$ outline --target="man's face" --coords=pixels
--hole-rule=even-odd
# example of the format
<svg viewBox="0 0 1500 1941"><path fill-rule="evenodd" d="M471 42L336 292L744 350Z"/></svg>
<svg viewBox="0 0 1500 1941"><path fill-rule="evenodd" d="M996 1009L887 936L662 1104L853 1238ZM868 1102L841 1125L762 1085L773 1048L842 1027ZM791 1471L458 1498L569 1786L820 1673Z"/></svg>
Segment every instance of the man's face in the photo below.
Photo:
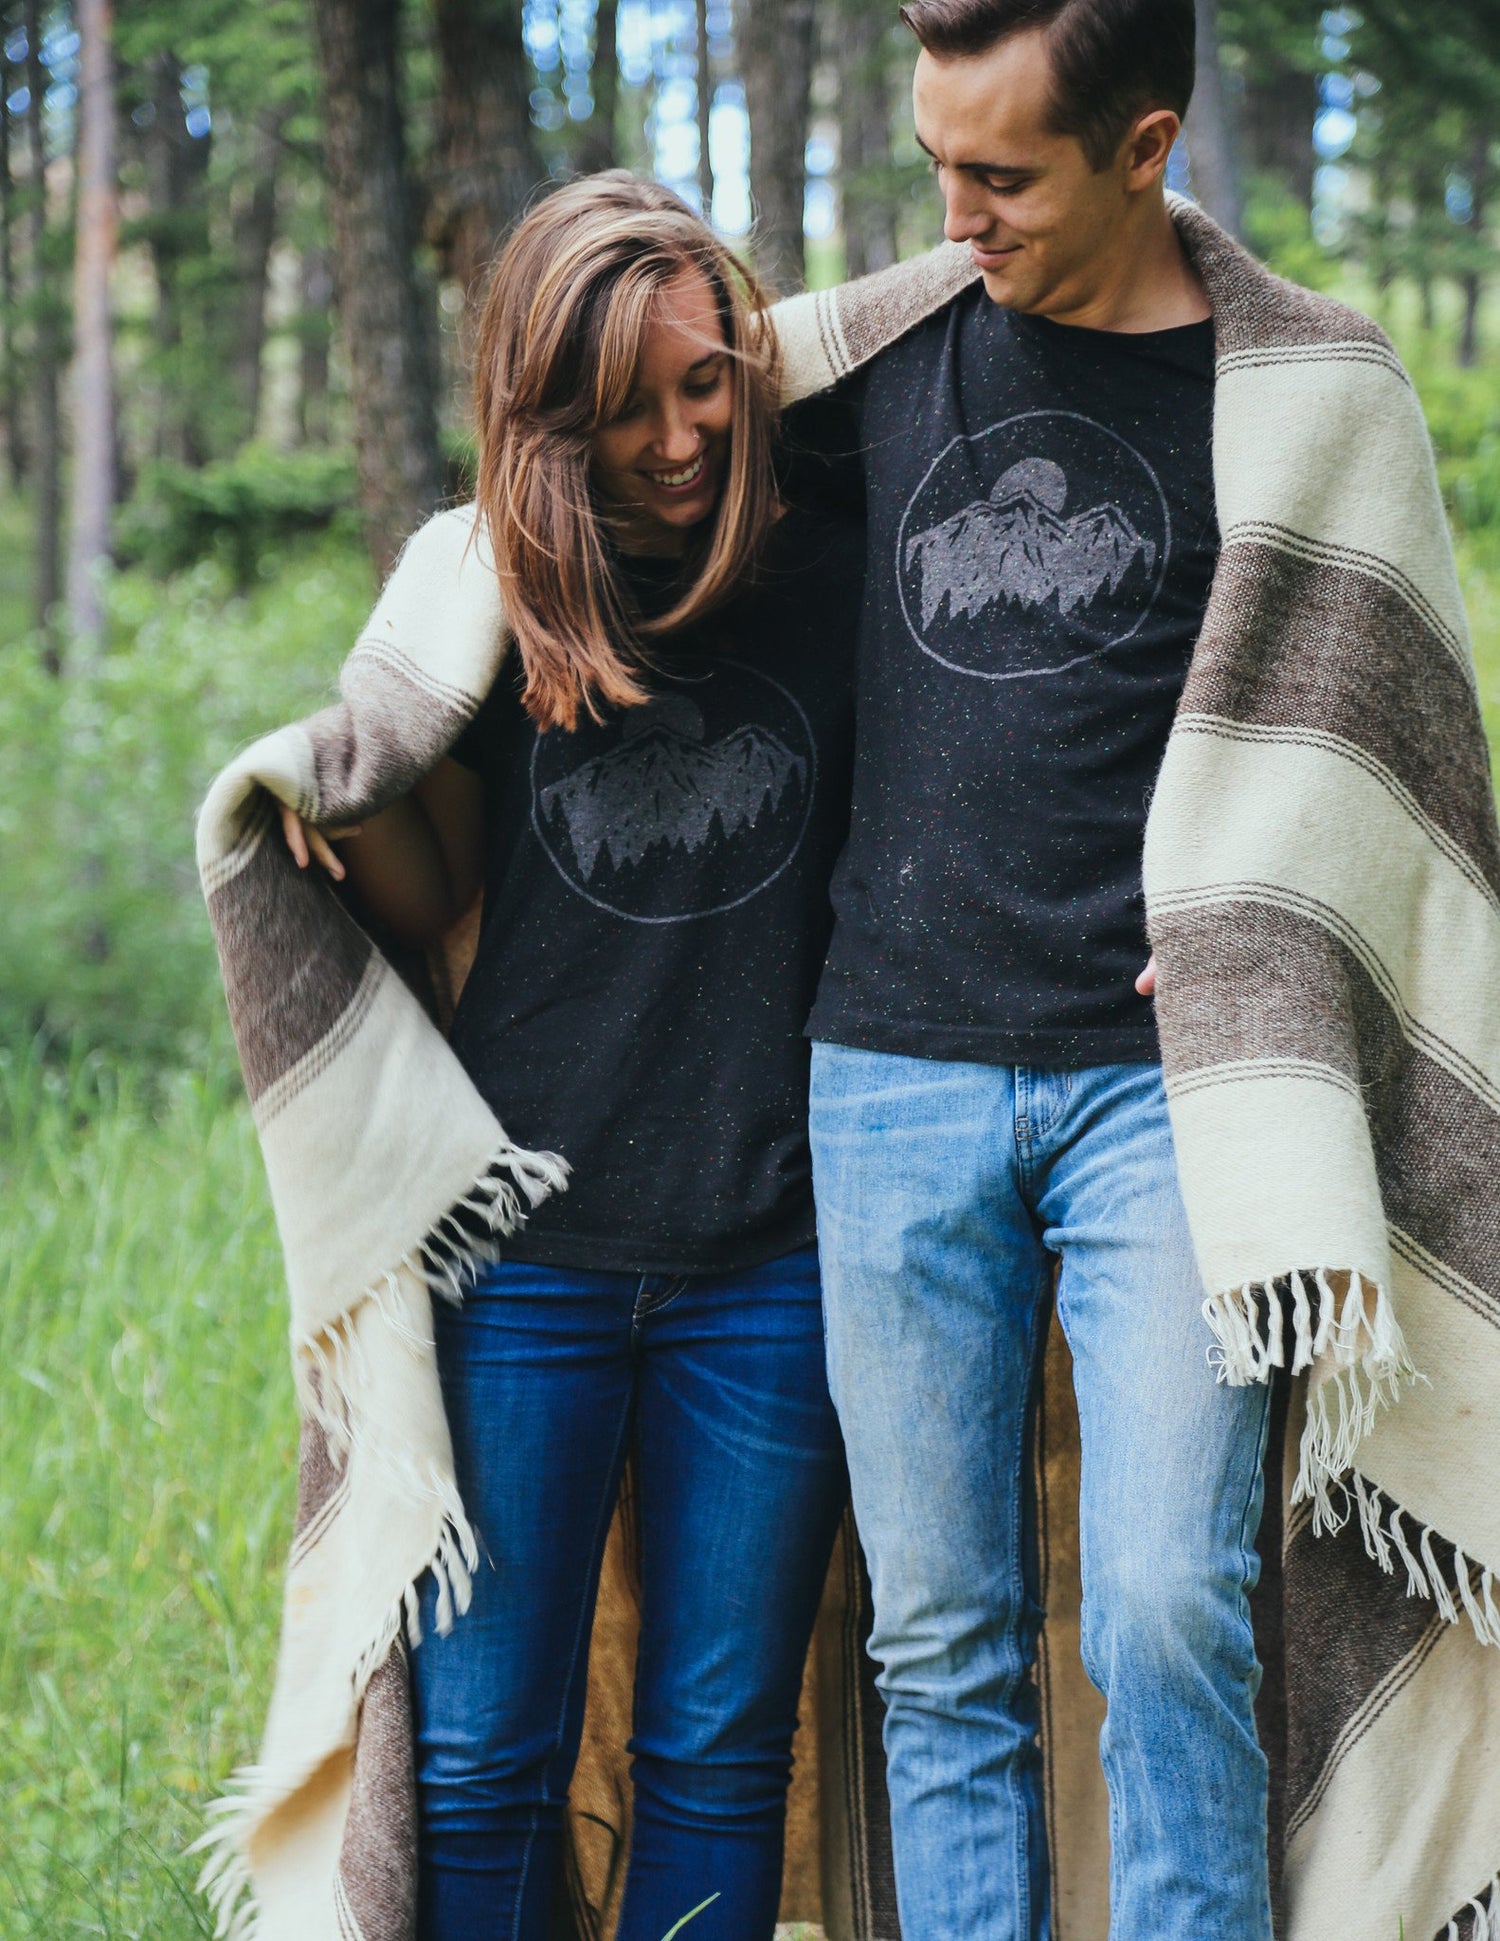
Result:
<svg viewBox="0 0 1500 1941"><path fill-rule="evenodd" d="M1047 123L1052 81L1044 29L1016 33L979 55L939 61L923 50L916 64L913 91L916 137L934 162L946 209L944 229L948 239L968 243L992 300L1019 311L1065 317L1093 296L1100 266L1140 177L1139 145L1130 138L1104 170L1095 171L1077 138L1050 132Z"/></svg>

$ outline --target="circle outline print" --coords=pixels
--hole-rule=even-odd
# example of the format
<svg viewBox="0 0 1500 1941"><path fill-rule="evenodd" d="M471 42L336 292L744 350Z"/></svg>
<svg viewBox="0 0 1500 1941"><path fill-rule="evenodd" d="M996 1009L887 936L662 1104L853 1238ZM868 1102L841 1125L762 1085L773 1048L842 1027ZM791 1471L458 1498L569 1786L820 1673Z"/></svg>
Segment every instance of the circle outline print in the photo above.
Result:
<svg viewBox="0 0 1500 1941"><path fill-rule="evenodd" d="M743 893L707 908L656 915L642 914L620 907L586 888L576 867L570 869L555 850L556 837L548 830L540 809L542 789L538 779L538 764L547 736L536 735L530 760L531 826L548 861L570 891L608 914L630 922L655 925L682 923L720 915L744 905L763 892L786 871L800 851L809 826L818 777L817 745L806 710L788 688L764 671L732 658L704 657L710 681L721 670L731 670L771 689L785 702L795 716L806 745L807 775L801 816L775 867ZM661 702L690 691L690 684L686 683L652 698ZM638 710L624 710L626 716Z"/></svg>
<svg viewBox="0 0 1500 1941"><path fill-rule="evenodd" d="M1160 593L1172 544L1171 511L1154 468L1129 441L1085 413L1047 408L1016 413L975 433L960 433L950 439L930 465L904 507L896 539L896 584L903 619L913 640L923 653L955 673L989 681L1017 680L1059 673L1095 658L1131 637L1148 618ZM935 475L960 445L973 446L1030 420L1067 420L1084 426L1122 448L1139 466L1156 497L1163 525L1150 593L1130 626L1107 640L1047 666L988 671L953 660L928 643L912 613L907 598L905 563L908 527L914 509Z"/></svg>

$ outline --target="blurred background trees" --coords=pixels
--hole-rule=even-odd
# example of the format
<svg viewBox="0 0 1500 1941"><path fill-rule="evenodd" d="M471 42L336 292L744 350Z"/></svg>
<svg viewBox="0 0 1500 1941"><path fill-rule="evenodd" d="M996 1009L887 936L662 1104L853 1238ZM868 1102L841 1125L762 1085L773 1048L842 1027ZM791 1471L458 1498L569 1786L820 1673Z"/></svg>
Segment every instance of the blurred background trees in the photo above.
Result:
<svg viewBox="0 0 1500 1941"><path fill-rule="evenodd" d="M96 0L0 0L0 473L34 510L33 620L44 622L59 599L61 476L73 449L75 521L104 496L126 508L109 545L126 557L156 543L180 549L211 523L210 500L290 525L336 509L353 474L372 558L382 567L422 513L453 486L463 435L463 320L504 229L547 181L615 163L655 170L738 238L776 289L865 272L936 238L939 212L910 137L905 94L913 49L890 0L259 0L114 0L113 14ZM1481 356L1495 256L1500 109L1500 11L1457 0L1377 0L1326 10L1302 0L1199 0L1199 89L1173 178L1280 267L1317 283L1356 279L1390 310L1410 298L1434 352L1469 367ZM119 417L101 448L100 347L106 344ZM90 120L89 50L110 68L112 105ZM74 572L68 599L76 608L89 579ZM74 392L58 386L76 357Z"/></svg>

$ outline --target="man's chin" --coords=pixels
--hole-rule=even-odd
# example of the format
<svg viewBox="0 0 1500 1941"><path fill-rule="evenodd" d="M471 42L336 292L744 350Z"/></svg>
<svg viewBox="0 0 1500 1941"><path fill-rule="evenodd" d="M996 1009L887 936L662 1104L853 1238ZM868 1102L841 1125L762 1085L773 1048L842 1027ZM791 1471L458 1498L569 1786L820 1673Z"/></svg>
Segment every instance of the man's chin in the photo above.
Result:
<svg viewBox="0 0 1500 1941"><path fill-rule="evenodd" d="M1022 310L1029 308L1029 298L1035 294L1031 279L1024 274L1021 252L1001 258L992 265L980 264L983 281L987 295L994 301L1007 307Z"/></svg>

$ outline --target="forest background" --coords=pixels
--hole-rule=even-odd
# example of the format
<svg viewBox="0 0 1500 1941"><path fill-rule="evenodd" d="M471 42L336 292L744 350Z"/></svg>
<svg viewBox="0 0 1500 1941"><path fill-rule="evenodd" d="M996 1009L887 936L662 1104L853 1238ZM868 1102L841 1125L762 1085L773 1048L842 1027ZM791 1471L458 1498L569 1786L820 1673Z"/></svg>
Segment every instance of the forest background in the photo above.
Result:
<svg viewBox="0 0 1500 1941"><path fill-rule="evenodd" d="M212 772L256 731L321 703L401 537L463 487L472 454L465 405L465 324L497 237L543 183L614 162L657 172L740 241L775 287L828 283L928 246L940 233L940 203L911 136L905 95L913 51L890 0L149 0L0 0L0 1531L0 1937L205 1935L185 1848L230 1767L253 1754L277 1630L279 1565L290 1524L294 1440L278 1253L191 862L191 815ZM1365 307L1395 334L1428 410L1456 539L1492 737L1500 737L1500 9L1489 0L1374 0L1325 12L1306 0L1200 0L1199 90L1172 176L1282 272Z"/></svg>

